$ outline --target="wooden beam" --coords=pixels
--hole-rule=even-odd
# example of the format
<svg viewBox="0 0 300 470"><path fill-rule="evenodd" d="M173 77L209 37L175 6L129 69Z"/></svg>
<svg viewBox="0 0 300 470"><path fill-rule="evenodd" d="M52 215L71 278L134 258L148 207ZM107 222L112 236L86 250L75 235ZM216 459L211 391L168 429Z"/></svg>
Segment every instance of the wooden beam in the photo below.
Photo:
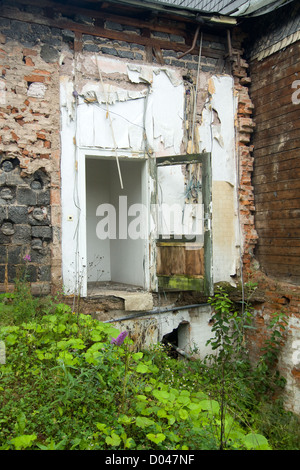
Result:
<svg viewBox="0 0 300 470"><path fill-rule="evenodd" d="M60 18L37 17L31 13L19 11L13 7L4 6L0 13L0 17L35 24L41 24L50 27L70 30L79 33L115 40L122 41L130 43L159 48L162 50L172 50L176 52L185 52L189 48L184 44L171 41L142 36L135 33L129 33L107 29L103 27L94 25L80 24L68 19ZM203 56L215 58L223 57L222 51L208 47L202 49ZM198 48L196 48L195 53L198 53Z"/></svg>
<svg viewBox="0 0 300 470"><path fill-rule="evenodd" d="M157 166L177 165L182 164L188 164L201 163L205 161L209 155L208 153L204 152L203 153L197 154L190 154L178 155L168 156L156 157L156 162Z"/></svg>
<svg viewBox="0 0 300 470"><path fill-rule="evenodd" d="M105 11L105 9L111 7L111 4L107 3L102 5L98 2L94 7L95 9L86 8L73 5L59 3L55 3L50 0L42 0L42 2L38 0L18 0L18 3L28 5L50 8L54 10L67 15L71 13L75 13L88 16L92 18L98 18L103 20L107 20L129 26L140 28L149 28L151 25L151 30L155 31L171 33L172 34L187 34L186 29L186 24L183 22L178 22L171 24L171 20L162 20L162 18L153 18L151 22L142 20L143 19L113 13L110 11Z"/></svg>

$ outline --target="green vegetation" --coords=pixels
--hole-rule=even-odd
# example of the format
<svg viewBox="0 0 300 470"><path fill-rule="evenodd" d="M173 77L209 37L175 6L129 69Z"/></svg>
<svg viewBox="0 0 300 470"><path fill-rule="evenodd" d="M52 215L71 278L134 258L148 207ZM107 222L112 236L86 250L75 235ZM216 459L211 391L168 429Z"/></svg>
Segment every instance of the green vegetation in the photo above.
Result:
<svg viewBox="0 0 300 470"><path fill-rule="evenodd" d="M136 351L131 339L111 325L100 322L87 315L72 312L70 307L52 299L32 298L26 282L22 282L13 294L3 294L0 303L0 345L5 345L6 360L0 362L0 450L20 449L43 450L102 450L106 449L213 450L299 449L299 422L296 417L284 410L280 402L271 400L271 394L265 392L282 383L267 362L275 359L277 343L267 344L260 364L254 369L249 363L244 342L244 327L250 327L251 314L248 308L242 316L236 313L233 303L221 289L211 301L215 311L213 329L215 337L210 344L218 353L201 361L174 360L160 344L143 351ZM283 330L277 328L280 317L272 326L272 333Z"/></svg>

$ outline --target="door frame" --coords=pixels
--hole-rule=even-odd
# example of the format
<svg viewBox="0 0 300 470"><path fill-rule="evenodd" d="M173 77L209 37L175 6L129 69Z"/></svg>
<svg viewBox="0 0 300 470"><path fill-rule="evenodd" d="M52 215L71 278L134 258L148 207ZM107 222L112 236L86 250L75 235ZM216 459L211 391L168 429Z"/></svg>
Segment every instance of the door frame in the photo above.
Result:
<svg viewBox="0 0 300 470"><path fill-rule="evenodd" d="M156 157L156 171L159 166L181 165L202 163L202 191L204 211L204 280L192 279L179 279L178 288L174 288L174 284L172 281L172 276L169 278L158 278L158 290L192 290L201 291L207 295L213 295L213 271L212 262L213 258L212 253L213 248L212 245L212 180L211 157L211 153L209 152L200 153L168 156ZM156 173L156 182L157 180L157 171Z"/></svg>
<svg viewBox="0 0 300 470"><path fill-rule="evenodd" d="M77 228L78 234L78 238L76 250L76 262L77 290L81 297L87 297L88 268L87 265L87 239L86 200L86 159L89 157L98 157L102 160L106 158L111 161L116 158L114 150L106 149L105 150L92 148L81 147L77 149L77 158L75 166L77 171L78 219L78 224ZM131 157L131 152L127 150L118 150L118 157L120 162L128 160L143 162L145 163L142 173L142 185L144 185L144 202L147 208L148 219L149 217L149 196L147 188L149 187L148 180L149 171L148 170L148 160L142 152ZM149 290L149 247L146 239L145 243L143 264L144 266L144 285L146 290ZM147 220L147 231L149 234L149 220Z"/></svg>

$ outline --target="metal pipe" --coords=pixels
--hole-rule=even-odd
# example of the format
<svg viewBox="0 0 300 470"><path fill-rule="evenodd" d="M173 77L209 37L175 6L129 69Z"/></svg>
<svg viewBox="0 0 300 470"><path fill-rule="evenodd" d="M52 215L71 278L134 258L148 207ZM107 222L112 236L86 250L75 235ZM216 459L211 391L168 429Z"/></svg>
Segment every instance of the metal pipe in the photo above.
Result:
<svg viewBox="0 0 300 470"><path fill-rule="evenodd" d="M195 33L192 45L190 49L189 49L185 52L179 56L178 55L178 59L181 59L183 57L187 54L191 52L195 47L197 39L199 34L200 28L200 26L198 26Z"/></svg>
<svg viewBox="0 0 300 470"><path fill-rule="evenodd" d="M109 320L104 321L103 323L110 323L127 320L156 314L165 313L172 311L176 311L193 308L196 308L211 305L208 303L202 303L200 304L195 304L183 306L173 307L169 307L162 309L157 308L147 312L138 312L134 314L128 316L115 319Z"/></svg>

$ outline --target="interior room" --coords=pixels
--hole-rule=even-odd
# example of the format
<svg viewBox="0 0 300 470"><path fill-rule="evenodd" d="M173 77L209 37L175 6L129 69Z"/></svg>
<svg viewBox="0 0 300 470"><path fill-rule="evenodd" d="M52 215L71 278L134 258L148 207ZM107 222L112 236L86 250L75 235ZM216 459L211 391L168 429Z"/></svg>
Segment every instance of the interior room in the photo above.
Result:
<svg viewBox="0 0 300 470"><path fill-rule="evenodd" d="M145 262L147 238L146 234L147 220L146 211L141 209L146 207L145 160L120 158L119 163L120 174L118 168L116 157L86 157L86 230L87 252L87 273L88 291L105 289L144 288L145 284L144 266Z"/></svg>

